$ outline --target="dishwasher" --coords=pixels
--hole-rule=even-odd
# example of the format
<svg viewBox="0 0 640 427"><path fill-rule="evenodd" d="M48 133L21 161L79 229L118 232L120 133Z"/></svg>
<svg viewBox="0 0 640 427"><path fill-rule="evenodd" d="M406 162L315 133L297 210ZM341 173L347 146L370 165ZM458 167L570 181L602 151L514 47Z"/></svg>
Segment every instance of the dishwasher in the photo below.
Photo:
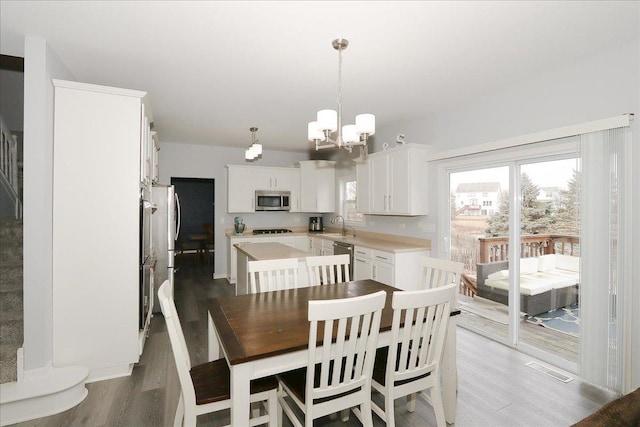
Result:
<svg viewBox="0 0 640 427"><path fill-rule="evenodd" d="M349 276L353 281L353 274L354 252L354 245L352 244L342 242L338 241L334 241L333 245L334 255L348 254L350 262L349 263Z"/></svg>

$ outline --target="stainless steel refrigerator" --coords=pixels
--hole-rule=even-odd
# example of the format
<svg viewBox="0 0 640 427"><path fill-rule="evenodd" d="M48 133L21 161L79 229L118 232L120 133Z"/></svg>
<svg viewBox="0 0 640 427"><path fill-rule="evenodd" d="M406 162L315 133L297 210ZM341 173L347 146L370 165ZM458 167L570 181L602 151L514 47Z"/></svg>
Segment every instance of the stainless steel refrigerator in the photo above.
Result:
<svg viewBox="0 0 640 427"><path fill-rule="evenodd" d="M174 186L157 185L152 187L152 201L156 208L152 215L152 253L157 260L154 271L154 301L153 312L160 312L160 306L157 295L157 290L164 281L168 279L174 285L175 263L175 244L179 234L180 228L180 208L179 199Z"/></svg>

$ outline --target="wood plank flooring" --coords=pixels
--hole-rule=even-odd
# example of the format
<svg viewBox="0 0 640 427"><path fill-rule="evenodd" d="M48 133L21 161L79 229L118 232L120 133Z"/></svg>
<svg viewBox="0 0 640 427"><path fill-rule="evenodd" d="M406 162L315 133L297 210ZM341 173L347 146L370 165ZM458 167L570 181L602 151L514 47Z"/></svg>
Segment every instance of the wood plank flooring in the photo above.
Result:
<svg viewBox="0 0 640 427"><path fill-rule="evenodd" d="M459 384L456 426L568 426L593 412L616 396L576 379L566 384L526 366L532 358L466 330L458 328L458 356ZM88 384L89 395L82 403L64 413L17 424L21 427L36 426L49 427L70 426L172 426L179 393L179 384L169 341L162 315L158 313L152 319L151 330L140 363L136 365L131 376ZM183 256L176 279L175 299L193 365L206 361L207 317L205 302L207 298L232 294L235 290L223 279L214 281L208 277L206 264L198 264L197 257ZM433 411L423 397L418 397L415 413L407 413L403 398L396 400L396 426L436 426ZM198 417L198 426L218 426L228 423L228 413ZM316 421L316 426L358 426L356 418L352 415L346 424L333 416ZM383 426L383 422L374 415L374 425ZM284 426L292 425L285 419Z"/></svg>

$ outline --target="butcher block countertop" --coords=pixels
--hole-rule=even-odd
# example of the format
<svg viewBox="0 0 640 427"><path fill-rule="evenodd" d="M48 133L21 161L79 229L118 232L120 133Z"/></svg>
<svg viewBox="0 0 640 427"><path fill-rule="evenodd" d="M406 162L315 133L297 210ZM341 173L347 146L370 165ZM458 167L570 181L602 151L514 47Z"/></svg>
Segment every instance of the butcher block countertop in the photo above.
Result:
<svg viewBox="0 0 640 427"><path fill-rule="evenodd" d="M238 243L234 245L238 252L245 254L250 260L265 260L289 258L305 258L313 254L308 253L284 244L272 242L267 242L265 243Z"/></svg>

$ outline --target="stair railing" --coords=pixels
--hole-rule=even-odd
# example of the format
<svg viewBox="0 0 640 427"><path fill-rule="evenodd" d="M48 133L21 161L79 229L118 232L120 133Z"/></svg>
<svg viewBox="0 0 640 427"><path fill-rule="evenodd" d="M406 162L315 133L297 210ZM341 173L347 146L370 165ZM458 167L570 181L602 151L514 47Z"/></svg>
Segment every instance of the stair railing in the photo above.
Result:
<svg viewBox="0 0 640 427"><path fill-rule="evenodd" d="M20 196L18 174L18 145L16 136L11 133L1 116L0 117L0 129L1 133L0 156L0 183L8 195L10 202L14 205L15 219L22 219L23 211L22 201Z"/></svg>

